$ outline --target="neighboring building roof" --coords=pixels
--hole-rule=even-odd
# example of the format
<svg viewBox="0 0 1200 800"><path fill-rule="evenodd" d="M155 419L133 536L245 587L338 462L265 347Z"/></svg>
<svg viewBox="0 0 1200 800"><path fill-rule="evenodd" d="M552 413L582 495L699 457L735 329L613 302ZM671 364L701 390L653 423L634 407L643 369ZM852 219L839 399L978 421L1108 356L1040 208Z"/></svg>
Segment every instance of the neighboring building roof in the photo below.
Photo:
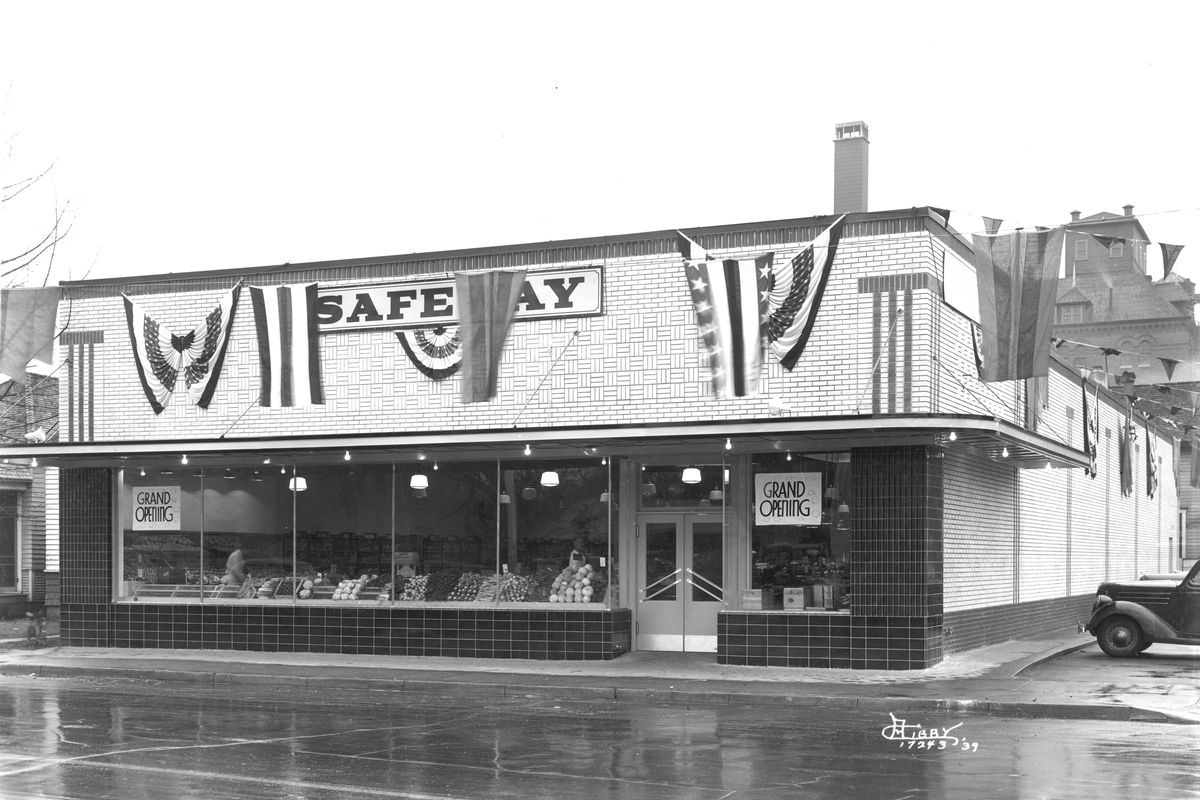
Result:
<svg viewBox="0 0 1200 800"><path fill-rule="evenodd" d="M1092 300L1083 294L1075 285L1071 285L1066 291L1061 294L1056 301L1058 304L1081 303L1092 303Z"/></svg>

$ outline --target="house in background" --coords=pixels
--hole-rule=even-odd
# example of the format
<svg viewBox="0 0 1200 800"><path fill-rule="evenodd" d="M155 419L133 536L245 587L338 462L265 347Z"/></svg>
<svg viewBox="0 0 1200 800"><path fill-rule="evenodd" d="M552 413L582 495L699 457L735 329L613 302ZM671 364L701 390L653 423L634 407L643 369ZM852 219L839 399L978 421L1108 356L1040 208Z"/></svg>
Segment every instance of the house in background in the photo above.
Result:
<svg viewBox="0 0 1200 800"><path fill-rule="evenodd" d="M1137 399L1139 410L1161 419L1170 419L1184 432L1179 460L1178 490L1181 519L1174 547L1176 566L1186 566L1200 557L1200 487L1192 485L1193 444L1187 434L1197 426L1196 409L1200 402L1200 329L1195 319L1197 296L1193 282L1176 273L1155 276L1157 245L1134 213L1132 205L1125 205L1121 215L1103 211L1083 218L1075 210L1067 227L1064 264L1056 304L1054 335L1064 340L1055 350L1065 361L1101 380L1106 374L1110 388Z"/></svg>
<svg viewBox="0 0 1200 800"><path fill-rule="evenodd" d="M57 530L57 470L38 466L32 458L0 459L0 617L9 618L44 607L56 608L59 594ZM6 382L0 385L0 439L7 444L57 441L59 381L55 378L30 374L27 383Z"/></svg>

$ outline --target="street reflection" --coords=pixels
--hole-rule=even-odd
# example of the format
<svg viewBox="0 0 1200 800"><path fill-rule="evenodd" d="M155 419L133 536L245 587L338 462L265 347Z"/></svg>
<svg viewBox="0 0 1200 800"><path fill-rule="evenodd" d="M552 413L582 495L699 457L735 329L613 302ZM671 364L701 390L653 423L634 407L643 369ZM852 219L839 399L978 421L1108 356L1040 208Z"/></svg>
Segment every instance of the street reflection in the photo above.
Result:
<svg viewBox="0 0 1200 800"><path fill-rule="evenodd" d="M0 798L179 799L198 798L339 797L359 791L384 797L430 795L472 798L698 798L758 790L764 797L858 798L893 797L909 792L936 797L1091 797L1081 788L1107 781L1105 792L1132 796L1168 791L1173 798L1195 796L1199 790L1188 768L1195 737L1175 726L954 717L922 719L924 726L955 727L980 743L977 752L907 750L882 735L889 714L825 708L635 705L582 699L556 702L527 698L432 698L394 693L253 688L235 692L176 685L87 689L47 680L0 687Z"/></svg>

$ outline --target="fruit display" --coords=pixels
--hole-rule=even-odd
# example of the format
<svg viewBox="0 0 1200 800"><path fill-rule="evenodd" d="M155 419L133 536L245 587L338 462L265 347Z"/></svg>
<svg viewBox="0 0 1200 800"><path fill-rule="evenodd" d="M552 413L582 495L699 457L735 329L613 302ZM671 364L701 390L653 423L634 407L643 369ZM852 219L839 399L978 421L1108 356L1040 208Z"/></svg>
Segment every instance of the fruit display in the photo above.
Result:
<svg viewBox="0 0 1200 800"><path fill-rule="evenodd" d="M447 600L454 601L472 601L476 599L479 589L483 582L483 576L477 573L468 572L461 575L456 586L449 593Z"/></svg>
<svg viewBox="0 0 1200 800"><path fill-rule="evenodd" d="M444 601L449 599L450 595L458 585L462 573L450 569L429 574L423 598L428 601Z"/></svg>
<svg viewBox="0 0 1200 800"><path fill-rule="evenodd" d="M555 579L551 586L550 602L573 603L584 603L597 602L603 598L603 589L606 583L603 573L598 572L589 563L577 569L564 568Z"/></svg>
<svg viewBox="0 0 1200 800"><path fill-rule="evenodd" d="M495 602L498 594L498 577L494 575L483 578L473 601L483 603L490 602Z"/></svg>
<svg viewBox="0 0 1200 800"><path fill-rule="evenodd" d="M419 575L411 578L405 583L397 598L400 601L424 601L426 594L426 589L430 575Z"/></svg>
<svg viewBox="0 0 1200 800"><path fill-rule="evenodd" d="M529 577L509 573L502 576L499 585L499 600L507 602L519 602L526 601L530 592L534 587L534 580Z"/></svg>

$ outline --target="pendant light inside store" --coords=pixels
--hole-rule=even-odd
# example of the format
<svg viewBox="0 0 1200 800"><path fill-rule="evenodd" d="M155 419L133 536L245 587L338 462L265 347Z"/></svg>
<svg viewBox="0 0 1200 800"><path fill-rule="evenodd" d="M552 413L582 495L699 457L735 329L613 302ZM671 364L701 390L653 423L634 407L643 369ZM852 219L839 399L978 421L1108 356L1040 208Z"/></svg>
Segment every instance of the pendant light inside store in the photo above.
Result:
<svg viewBox="0 0 1200 800"><path fill-rule="evenodd" d="M299 476L289 479L288 489L294 492L301 492L306 491L307 487L306 477Z"/></svg>
<svg viewBox="0 0 1200 800"><path fill-rule="evenodd" d="M697 484L701 482L702 478L700 469L695 467L688 467L683 470L682 477L683 484Z"/></svg>
<svg viewBox="0 0 1200 800"><path fill-rule="evenodd" d="M531 500L536 499L537 495L536 489L532 486L526 486L522 491L522 498L526 500Z"/></svg>
<svg viewBox="0 0 1200 800"><path fill-rule="evenodd" d="M541 473L540 484L544 487L555 487L559 486L559 474L555 471L545 471Z"/></svg>
<svg viewBox="0 0 1200 800"><path fill-rule="evenodd" d="M410 488L423 490L428 488L429 484L428 478L425 474L419 473L411 475L410 482Z"/></svg>

